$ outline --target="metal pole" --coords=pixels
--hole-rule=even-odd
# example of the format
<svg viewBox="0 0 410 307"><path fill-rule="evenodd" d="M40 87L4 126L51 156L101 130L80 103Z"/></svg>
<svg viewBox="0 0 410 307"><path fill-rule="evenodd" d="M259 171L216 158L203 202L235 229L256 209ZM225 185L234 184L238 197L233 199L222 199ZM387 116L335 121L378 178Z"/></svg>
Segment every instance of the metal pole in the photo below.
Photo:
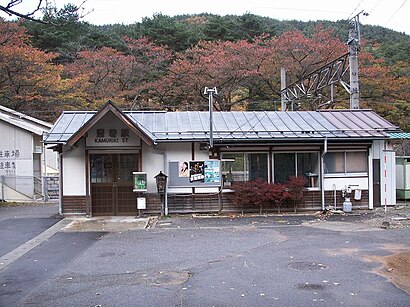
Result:
<svg viewBox="0 0 410 307"><path fill-rule="evenodd" d="M328 142L327 137L325 137L323 147L323 152L322 152L320 160L321 164L321 196L322 210L325 210L325 199L324 176L325 172L324 170L325 166L324 157L327 153L328 149Z"/></svg>
<svg viewBox="0 0 410 307"><path fill-rule="evenodd" d="M286 88L286 70L283 66L281 69L281 111L286 111L286 100L285 95L283 90Z"/></svg>
<svg viewBox="0 0 410 307"><path fill-rule="evenodd" d="M1 201L5 202L3 201L5 201L4 192L4 175L2 175L1 177L0 175L1 190Z"/></svg>
<svg viewBox="0 0 410 307"><path fill-rule="evenodd" d="M44 199L45 202L49 201L48 200L48 193L47 174L47 170L46 151L46 146L44 142L44 141L42 141L43 151L42 155L43 157L43 163L42 182L42 187ZM45 131L43 134L43 140L45 139Z"/></svg>
<svg viewBox="0 0 410 307"><path fill-rule="evenodd" d="M334 96L334 82L331 83L331 89L330 87L331 91L331 103L332 107L330 108L333 108Z"/></svg>
<svg viewBox="0 0 410 307"><path fill-rule="evenodd" d="M213 148L213 96L212 92L210 92L209 97L209 117L210 121L209 126L210 134L209 138L210 148Z"/></svg>
<svg viewBox="0 0 410 307"><path fill-rule="evenodd" d="M210 133L209 138L209 144L210 148L213 148L213 94L217 95L217 91L216 87L212 88L205 87L204 94L209 96L209 129Z"/></svg>

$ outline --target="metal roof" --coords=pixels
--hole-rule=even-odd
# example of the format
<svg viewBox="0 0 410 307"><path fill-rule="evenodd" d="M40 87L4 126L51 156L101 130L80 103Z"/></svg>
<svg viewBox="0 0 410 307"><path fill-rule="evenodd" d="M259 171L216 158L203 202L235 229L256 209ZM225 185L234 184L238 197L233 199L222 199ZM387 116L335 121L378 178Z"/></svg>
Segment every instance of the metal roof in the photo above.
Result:
<svg viewBox="0 0 410 307"><path fill-rule="evenodd" d="M233 140L248 141L288 140L338 139L364 139L389 138L388 132L400 132L399 128L384 119L371 110L328 110L324 111L302 111L288 112L266 111L247 111L213 112L214 130L214 142L218 143L229 142ZM206 141L209 137L209 112L194 111L182 112L159 112L127 111L123 113L131 119L139 128L155 137L155 142L178 141ZM52 144L64 143L89 120L97 112L93 111L67 111L62 114L55 124L46 138L44 142Z"/></svg>
<svg viewBox="0 0 410 307"><path fill-rule="evenodd" d="M48 132L51 128L52 124L43 121L38 119L16 111L0 105L0 120L22 129L41 136L44 132Z"/></svg>

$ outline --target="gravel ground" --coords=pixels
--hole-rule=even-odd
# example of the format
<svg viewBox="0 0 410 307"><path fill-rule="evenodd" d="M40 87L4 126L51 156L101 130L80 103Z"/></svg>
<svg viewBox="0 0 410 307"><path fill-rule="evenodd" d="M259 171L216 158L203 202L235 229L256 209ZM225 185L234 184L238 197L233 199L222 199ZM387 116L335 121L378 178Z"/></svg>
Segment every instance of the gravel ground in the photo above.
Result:
<svg viewBox="0 0 410 307"><path fill-rule="evenodd" d="M360 220L370 226L383 228L386 229L410 229L410 204L400 204L400 203L395 206L385 208L377 208L372 211L367 211L366 214L362 214Z"/></svg>

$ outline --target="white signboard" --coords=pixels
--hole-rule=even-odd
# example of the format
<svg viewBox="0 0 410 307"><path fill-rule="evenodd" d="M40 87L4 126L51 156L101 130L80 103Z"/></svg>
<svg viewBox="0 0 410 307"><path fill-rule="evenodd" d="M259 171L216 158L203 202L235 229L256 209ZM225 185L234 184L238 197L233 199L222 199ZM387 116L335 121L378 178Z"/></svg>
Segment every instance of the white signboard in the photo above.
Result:
<svg viewBox="0 0 410 307"><path fill-rule="evenodd" d="M142 197L138 197L137 200L137 208L138 210L142 210L146 209L146 198Z"/></svg>
<svg viewBox="0 0 410 307"><path fill-rule="evenodd" d="M88 133L86 141L86 146L89 147L134 147L140 145L140 140L138 136L137 136L115 116L108 114L92 127Z"/></svg>

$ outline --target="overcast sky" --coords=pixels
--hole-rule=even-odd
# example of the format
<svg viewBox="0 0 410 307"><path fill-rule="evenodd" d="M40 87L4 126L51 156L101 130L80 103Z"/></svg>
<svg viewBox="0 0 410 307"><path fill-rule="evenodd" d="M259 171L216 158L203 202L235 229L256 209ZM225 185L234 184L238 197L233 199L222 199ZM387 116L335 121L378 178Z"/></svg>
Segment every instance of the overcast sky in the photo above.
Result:
<svg viewBox="0 0 410 307"><path fill-rule="evenodd" d="M171 16L185 14L211 13L221 15L233 14L240 15L248 12L257 15L269 17L281 20L334 20L348 19L363 10L370 16L361 16L360 20L364 24L378 25L410 34L410 1L406 0L307 0L211 0L204 1L186 0L150 0L146 1L130 0L86 0L84 6L86 11L94 10L83 19L97 25L119 23L129 24L141 21L143 17L152 17L156 12ZM54 0L58 8L63 7L64 3L82 4L83 0ZM23 0L24 5L38 2L34 0Z"/></svg>

